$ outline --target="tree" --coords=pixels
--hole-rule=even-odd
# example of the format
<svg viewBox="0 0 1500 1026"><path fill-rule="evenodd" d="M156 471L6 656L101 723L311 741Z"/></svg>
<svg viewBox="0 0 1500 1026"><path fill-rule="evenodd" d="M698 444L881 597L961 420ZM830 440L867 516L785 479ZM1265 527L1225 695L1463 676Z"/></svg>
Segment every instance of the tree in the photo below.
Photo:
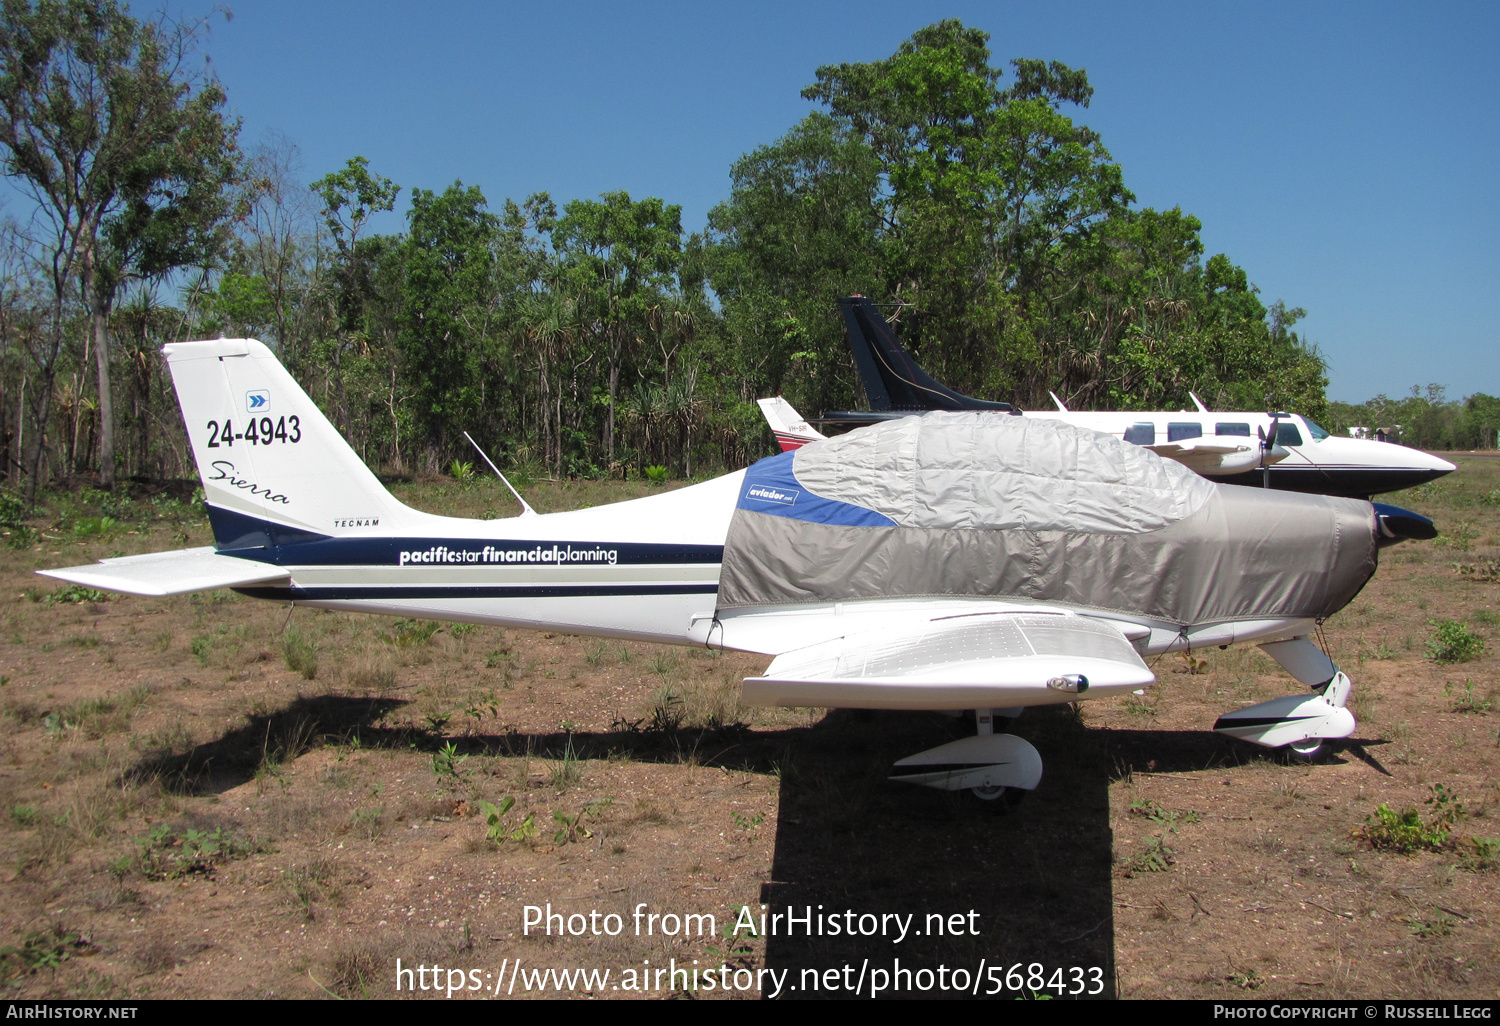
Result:
<svg viewBox="0 0 1500 1026"><path fill-rule="evenodd" d="M241 202L247 211L227 260L228 269L219 284L220 311L227 320L240 320L246 330L268 333L277 348L280 359L295 376L302 370L302 343L305 337L305 321L316 305L304 301L313 275L317 232L315 199L300 176L300 155L294 142L274 133L250 152ZM254 318L253 330L245 313Z"/></svg>
<svg viewBox="0 0 1500 1026"><path fill-rule="evenodd" d="M1086 106L1093 92L1084 70L1028 58L1010 62L1014 77L991 65L988 34L950 20L921 29L883 61L823 66L802 96L825 104L829 112L807 118L782 140L743 159L734 169L735 193L709 218L717 243L710 273L730 324L766 324L758 349L775 354L766 369L777 380L792 356L805 377L820 375L813 392L825 405L853 387L833 310L836 297L859 291L891 306L905 340L937 376L958 388L1022 401L1046 392L1049 370L1069 346L1063 321L1111 255L1103 237L1112 219L1124 213L1132 197L1097 134L1063 114L1064 105Z"/></svg>
<svg viewBox="0 0 1500 1026"><path fill-rule="evenodd" d="M359 259L360 235L369 218L376 212L392 210L401 187L386 177L370 173L367 157L357 156L348 160L344 169L330 173L309 186L323 202L322 212L341 261L339 310L342 328L353 329L359 317L359 295L365 263Z"/></svg>
<svg viewBox="0 0 1500 1026"><path fill-rule="evenodd" d="M213 79L189 66L204 23L138 22L115 0L5 0L0 5L0 138L6 174L24 181L52 229L51 253L55 309L53 330L61 332L63 298L75 282L89 313L98 371L101 483L111 488L114 481L114 429L109 367L108 317L119 284L131 275L148 277L202 258L222 243L221 226L230 211L224 189L235 181L237 123L223 116L224 95ZM38 450L28 488L34 492Z"/></svg>
<svg viewBox="0 0 1500 1026"><path fill-rule="evenodd" d="M344 169L329 174L311 184L310 188L322 200L325 223L335 243L337 261L334 271L334 312L337 322L332 347L332 370L336 400L333 420L343 430L348 430L348 407L343 371L343 357L349 346L365 335L363 321L366 306L372 294L371 274L374 252L386 248L377 241L374 246L362 245L361 232L375 212L392 210L401 187L383 176L371 174L366 157L356 156L348 160Z"/></svg>
<svg viewBox="0 0 1500 1026"><path fill-rule="evenodd" d="M605 193L599 201L578 200L567 204L553 232L553 244L573 272L573 280L583 293L609 360L608 411L605 445L608 459L613 461L615 446L615 407L619 389L620 366L626 343L643 321L654 300L672 286L672 277L681 259L681 208L651 197L634 203L625 191Z"/></svg>
<svg viewBox="0 0 1500 1026"><path fill-rule="evenodd" d="M1133 210L1122 172L1096 133L1064 112L1088 106L1094 93L1085 71L1053 61L1013 59L1009 73L991 64L988 34L950 19L919 30L886 60L823 66L802 95L827 107L734 165L732 197L711 212L707 267L744 375L761 393L787 391L812 410L849 403L856 391L833 301L856 291L885 306L909 348L936 377L964 392L1030 407L1047 404L1054 389L1077 407L1152 408L1186 404L1189 389L1229 407L1287 406L1316 416L1324 403L1325 367L1316 350L1290 330L1302 311L1262 304L1245 271L1221 254L1205 261L1199 220L1179 210Z"/></svg>
<svg viewBox="0 0 1500 1026"><path fill-rule="evenodd" d="M491 339L499 311L500 287L496 272L500 219L489 211L481 189L456 182L441 193L414 188L409 216L410 229L400 254L404 273L401 344L406 357L406 368L428 430L428 442L441 447L453 442L480 409L483 378L479 364L483 349Z"/></svg>
<svg viewBox="0 0 1500 1026"><path fill-rule="evenodd" d="M877 291L886 277L880 259L880 237L884 226L879 161L866 141L825 113L813 113L779 141L740 158L731 169L732 197L709 212L711 243L707 252L708 277L721 301L733 345L734 367L751 392L742 401L785 392L799 408L822 409L847 401L858 385L840 322L831 313L837 296Z"/></svg>
<svg viewBox="0 0 1500 1026"><path fill-rule="evenodd" d="M919 30L885 61L822 67L803 97L825 103L879 157L886 182L883 242L884 294L902 302L907 336L918 351L930 344L929 365L958 388L1015 388L1023 382L1018 369L1038 362L1037 328L1092 270L1099 255L1095 240L1099 228L1134 199L1097 134L1060 113L1064 103L1086 107L1093 92L1082 69L1027 59L1013 61L1015 85L1002 89L1003 72L991 66L987 34L950 19ZM984 379L975 372L996 363L995 355L1012 373Z"/></svg>

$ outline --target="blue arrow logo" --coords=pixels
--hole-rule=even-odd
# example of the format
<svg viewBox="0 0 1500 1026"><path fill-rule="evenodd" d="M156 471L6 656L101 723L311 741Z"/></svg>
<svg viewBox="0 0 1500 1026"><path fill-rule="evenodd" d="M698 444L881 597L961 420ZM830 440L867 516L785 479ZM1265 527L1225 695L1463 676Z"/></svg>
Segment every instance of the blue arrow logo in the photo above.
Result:
<svg viewBox="0 0 1500 1026"><path fill-rule="evenodd" d="M247 411L253 413L266 409L269 404L269 392L265 390L251 391L247 393Z"/></svg>

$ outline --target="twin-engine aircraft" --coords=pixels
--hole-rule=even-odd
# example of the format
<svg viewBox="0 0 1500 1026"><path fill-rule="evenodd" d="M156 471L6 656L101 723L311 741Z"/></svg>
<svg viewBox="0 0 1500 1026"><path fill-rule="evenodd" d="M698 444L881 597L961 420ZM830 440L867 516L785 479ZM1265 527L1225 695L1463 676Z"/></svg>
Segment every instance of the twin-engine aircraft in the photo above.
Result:
<svg viewBox="0 0 1500 1026"><path fill-rule="evenodd" d="M1378 548L1402 537L1431 537L1432 523L1414 514L1357 500L1223 487L1115 438L1054 421L970 412L930 414L879 424L766 459L743 471L660 495L578 511L483 521L436 516L406 507L386 490L265 346L249 339L170 344L165 351L202 481L215 545L42 572L87 586L153 597L227 586L257 599L316 607L750 651L773 657L765 673L742 684L746 705L976 711L980 733L899 761L892 777L991 799L1037 787L1042 760L1028 741L992 728L1026 707L1119 695L1154 683L1143 656L1240 642L1257 642L1311 691L1225 714L1215 726L1234 737L1311 754L1326 740L1350 735L1349 680L1308 638L1316 622L1346 605L1375 571Z"/></svg>
<svg viewBox="0 0 1500 1026"><path fill-rule="evenodd" d="M1025 417L1052 419L1106 433L1151 450L1217 481L1276 489L1363 498L1424 483L1455 470L1454 464L1420 451L1388 443L1334 436L1306 417L1286 413L1212 412L1194 395L1195 410L1172 412L1073 412L1054 394L1055 411L1026 411ZM1010 404L974 399L937 382L918 366L868 298L856 296L839 300L846 331L870 410L827 412L810 424L782 400L761 400L762 409L784 451L825 436L813 424L847 428L932 410L982 410L1020 415Z"/></svg>

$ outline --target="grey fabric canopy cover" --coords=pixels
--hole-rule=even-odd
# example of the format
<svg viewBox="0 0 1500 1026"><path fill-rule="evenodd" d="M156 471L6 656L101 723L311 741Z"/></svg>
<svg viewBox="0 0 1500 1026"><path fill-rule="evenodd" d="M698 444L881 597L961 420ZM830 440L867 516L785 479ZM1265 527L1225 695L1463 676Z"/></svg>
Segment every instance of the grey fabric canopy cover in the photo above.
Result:
<svg viewBox="0 0 1500 1026"><path fill-rule="evenodd" d="M1111 436L1052 421L983 412L936 412L875 425L760 461L751 467L727 536L718 599L719 610L897 597L958 596L1031 599L1150 617L1178 625L1273 617L1323 617L1346 605L1375 570L1376 534L1374 507L1363 501L1214 484L1173 462Z"/></svg>

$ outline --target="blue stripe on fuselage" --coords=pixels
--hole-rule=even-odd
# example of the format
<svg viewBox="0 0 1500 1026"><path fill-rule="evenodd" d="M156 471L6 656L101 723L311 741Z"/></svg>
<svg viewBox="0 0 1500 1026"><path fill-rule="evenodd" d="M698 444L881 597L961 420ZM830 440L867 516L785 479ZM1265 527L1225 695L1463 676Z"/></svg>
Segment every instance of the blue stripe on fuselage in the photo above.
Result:
<svg viewBox="0 0 1500 1026"><path fill-rule="evenodd" d="M486 585L418 586L378 585L374 586L248 587L232 589L242 594L258 599L320 601L429 599L530 598L660 596L664 595L717 594L718 583L678 584L647 584L633 583L617 585Z"/></svg>
<svg viewBox="0 0 1500 1026"><path fill-rule="evenodd" d="M605 542L527 539L442 537L334 537L312 533L209 505L208 511L219 554L284 566L345 566L500 567L537 566L608 567L622 565L713 565L722 562L723 546L713 545Z"/></svg>

